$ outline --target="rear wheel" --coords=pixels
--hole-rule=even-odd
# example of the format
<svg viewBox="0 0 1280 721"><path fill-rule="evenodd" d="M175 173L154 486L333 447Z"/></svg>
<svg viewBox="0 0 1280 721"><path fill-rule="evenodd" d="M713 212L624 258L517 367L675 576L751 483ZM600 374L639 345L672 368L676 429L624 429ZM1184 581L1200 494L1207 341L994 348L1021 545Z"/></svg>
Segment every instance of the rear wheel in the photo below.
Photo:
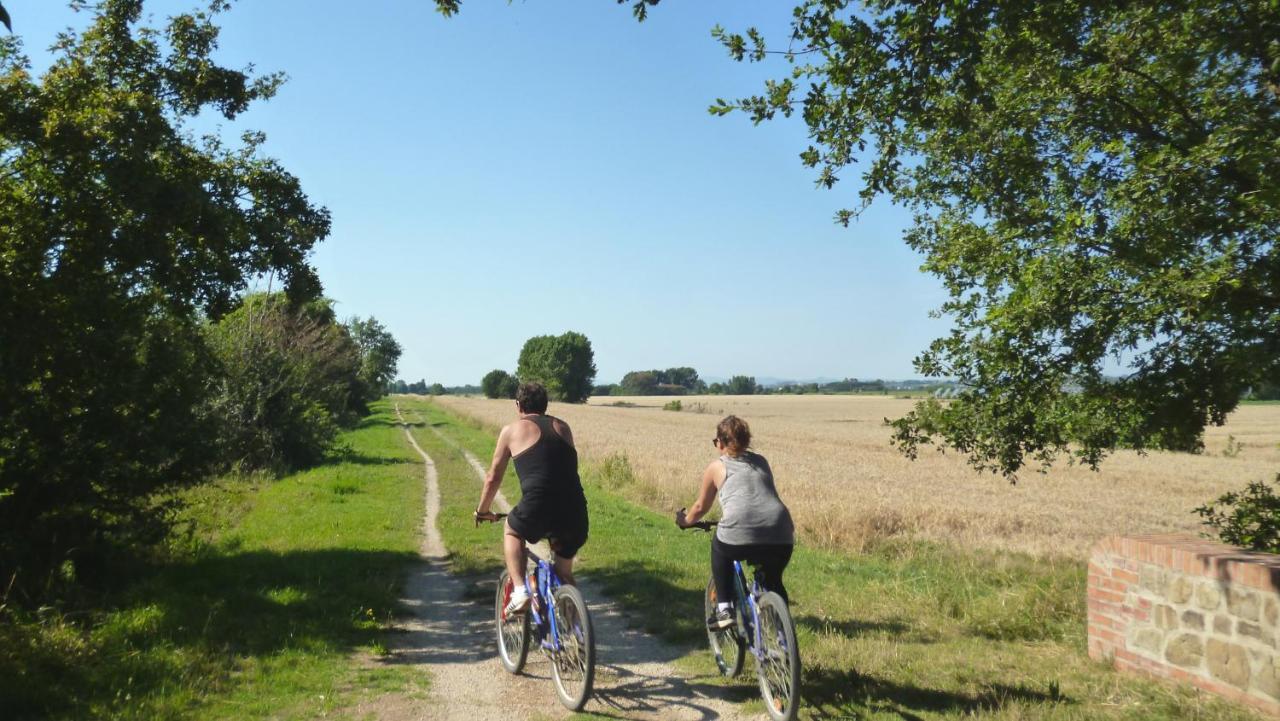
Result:
<svg viewBox="0 0 1280 721"><path fill-rule="evenodd" d="M564 585L554 591L556 626L559 638L560 649L552 654L552 670L558 697L564 706L573 711L581 710L591 695L594 677L595 652L594 633L589 614L584 598L576 587Z"/></svg>
<svg viewBox="0 0 1280 721"><path fill-rule="evenodd" d="M504 611L514 588L508 573L504 570L499 579L495 599L495 615L499 656L502 666L510 673L519 673L525 665L529 647L529 615L527 611L504 618Z"/></svg>
<svg viewBox="0 0 1280 721"><path fill-rule="evenodd" d="M736 625L716 632L708 628L709 643L721 675L729 677L735 676L741 672L744 662L744 643L737 631ZM719 600L713 577L707 585L704 604L704 618L709 619L716 611Z"/></svg>
<svg viewBox="0 0 1280 721"><path fill-rule="evenodd" d="M792 721L797 717L799 702L800 660L793 622L787 605L777 593L767 592L758 600L759 617L760 655L757 669L760 688L767 711L774 721Z"/></svg>

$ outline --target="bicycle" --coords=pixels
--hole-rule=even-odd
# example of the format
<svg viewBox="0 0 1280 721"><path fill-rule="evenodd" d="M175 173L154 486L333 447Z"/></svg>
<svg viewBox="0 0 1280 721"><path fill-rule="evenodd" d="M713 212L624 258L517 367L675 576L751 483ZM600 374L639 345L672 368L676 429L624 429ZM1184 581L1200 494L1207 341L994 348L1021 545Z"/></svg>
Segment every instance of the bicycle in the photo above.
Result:
<svg viewBox="0 0 1280 721"><path fill-rule="evenodd" d="M793 721L798 715L801 666L794 624L786 602L776 593L762 589L754 572L749 593L743 563L734 560L735 581L733 592L734 625L720 630L707 629L710 646L720 673L727 677L737 676L743 669L747 650L754 657L760 690L769 716L776 721ZM713 576L708 583L704 597L704 617L709 618L716 613L719 600ZM713 521L701 521L686 527L709 532L717 523Z"/></svg>
<svg viewBox="0 0 1280 721"><path fill-rule="evenodd" d="M525 611L507 615L505 611L515 585L505 568L499 577L495 598L495 615L499 660L506 671L513 674L521 673L531 646L530 641L534 641L551 662L553 678L560 703L572 711L580 711L592 693L595 665L595 644L593 627L584 597L576 587L563 584L556 573L552 564L526 548L526 564L529 555L536 561L531 588L529 578L522 579L530 593L530 603ZM487 517L476 516L476 523L485 522L497 523L508 514L491 514Z"/></svg>

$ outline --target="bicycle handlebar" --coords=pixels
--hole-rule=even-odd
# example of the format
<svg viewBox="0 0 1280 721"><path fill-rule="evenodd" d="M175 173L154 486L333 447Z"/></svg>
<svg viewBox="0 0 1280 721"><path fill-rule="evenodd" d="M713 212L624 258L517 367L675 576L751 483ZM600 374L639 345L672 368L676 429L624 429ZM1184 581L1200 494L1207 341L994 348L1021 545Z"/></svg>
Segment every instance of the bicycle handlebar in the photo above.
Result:
<svg viewBox="0 0 1280 721"><path fill-rule="evenodd" d="M687 530L694 529L709 532L717 525L717 521L700 521L687 526L682 530Z"/></svg>
<svg viewBox="0 0 1280 721"><path fill-rule="evenodd" d="M476 511L473 515L475 526L478 527L482 522L491 523L496 523L506 518L508 514L504 513L499 513L489 512L484 515Z"/></svg>

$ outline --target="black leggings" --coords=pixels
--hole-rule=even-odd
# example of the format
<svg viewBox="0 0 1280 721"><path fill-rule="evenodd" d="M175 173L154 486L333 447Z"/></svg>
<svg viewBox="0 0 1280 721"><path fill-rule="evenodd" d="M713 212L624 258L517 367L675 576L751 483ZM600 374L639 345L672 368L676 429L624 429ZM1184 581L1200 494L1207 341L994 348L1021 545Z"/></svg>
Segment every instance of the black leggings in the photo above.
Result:
<svg viewBox="0 0 1280 721"><path fill-rule="evenodd" d="M734 561L750 562L758 567L756 578L764 589L775 592L789 603L789 598L782 580L783 571L789 562L794 548L793 544L751 544L739 545L725 544L714 536L711 543L711 567L717 590L717 597L720 602L730 602L734 597Z"/></svg>

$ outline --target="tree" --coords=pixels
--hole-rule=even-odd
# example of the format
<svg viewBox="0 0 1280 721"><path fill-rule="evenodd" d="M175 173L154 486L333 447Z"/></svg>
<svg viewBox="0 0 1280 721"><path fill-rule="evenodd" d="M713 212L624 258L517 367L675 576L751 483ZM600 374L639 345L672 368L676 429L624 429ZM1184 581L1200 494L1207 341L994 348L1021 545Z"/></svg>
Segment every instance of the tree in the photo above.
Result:
<svg viewBox="0 0 1280 721"><path fill-rule="evenodd" d="M856 14L848 0L817 0L797 7L784 59L792 69L757 96L714 103L712 113L744 112L756 123L800 111L813 141L800 157L829 189L857 162L862 168L858 204L836 216L846 224L881 194L914 211L906 242L925 256L924 268L941 278L951 297L940 310L955 326L917 359L916 368L926 376L955 378L963 388L949 404L927 401L894 423L894 441L911 457L927 442L956 448L976 467L1013 475L1029 460L1045 465L1065 453L1093 467L1115 447L1200 450L1206 423L1221 424L1249 386L1280 380L1280 153L1274 152L1280 129L1280 7L1265 1L1182 0L1161 4L991 2L963 3L868 2ZM715 32L736 60L763 60L770 53L759 31Z"/></svg>
<svg viewBox="0 0 1280 721"><path fill-rule="evenodd" d="M347 321L346 328L359 351L361 363L359 378L368 390L366 399L370 401L375 400L382 395L387 385L395 375L402 348L388 330L372 316L363 320L356 316Z"/></svg>
<svg viewBox="0 0 1280 721"><path fill-rule="evenodd" d="M503 398L511 399L515 397L518 386L518 382L515 377L500 369L496 369L483 376L481 383L481 389L485 396L492 399Z"/></svg>
<svg viewBox="0 0 1280 721"><path fill-rule="evenodd" d="M361 377L363 370L359 348L336 318L328 301L293 303L281 294L255 294L247 297L241 307L210 326L207 338L220 365L210 406L219 432L214 436L222 461L246 470L259 469L281 472L318 463L332 446L340 427L352 425L364 413L367 391Z"/></svg>
<svg viewBox="0 0 1280 721"><path fill-rule="evenodd" d="M620 383L622 395L655 395L660 381L657 371L633 371L624 375Z"/></svg>
<svg viewBox="0 0 1280 721"><path fill-rule="evenodd" d="M547 335L530 338L523 347L518 360L517 377L522 382L536 381L546 386L550 399L572 403L584 402L590 395L596 372L591 344L585 335L570 331L558 336Z"/></svg>
<svg viewBox="0 0 1280 721"><path fill-rule="evenodd" d="M831 189L855 162L863 167L857 203L836 215L846 225L875 198L886 195L915 214L905 241L925 256L924 268L940 277L951 296L939 311L954 321L951 333L933 343L915 362L921 374L958 380L962 388L947 405L927 401L894 423L894 441L911 457L929 442L958 449L978 468L1014 475L1029 460L1045 465L1064 453L1095 467L1113 447L1199 450L1207 423L1222 424L1247 387L1280 379L1280 245L1275 240L1280 221L1280 50L1280 8L1266 0L1181 0L1160 4L992 2L938 3L876 0L856 5L849 0L812 0L796 7L785 51L770 51L760 31L714 32L736 61L782 58L791 69L757 95L711 105L713 114L743 112L756 123L801 112L812 141L799 158L817 171L817 184ZM437 0L445 14L458 10L459 0ZM1108 363L1119 367L1120 378L1108 377Z"/></svg>
<svg viewBox="0 0 1280 721"><path fill-rule="evenodd" d="M742 375L737 375L732 377L724 387L723 393L730 395L752 395L757 393L759 389L754 377Z"/></svg>
<svg viewBox="0 0 1280 721"><path fill-rule="evenodd" d="M329 214L311 204L292 175L259 152L263 136L248 132L240 144L209 138L197 141L185 123L205 110L230 120L276 91L281 75L254 77L211 60L218 34L213 12L177 15L159 32L139 28L140 2L105 0L92 6L94 18L82 35L65 34L55 46L55 62L36 79L16 37L0 37L0 339L0 574L7 582L15 578L13 601L43 593L52 571L70 560L86 582L105 554L127 543L158 537L165 515L155 493L201 479L216 460L204 439L211 425L196 412L206 400L214 363L203 343L201 319L218 319L234 308L249 278L271 275L299 300L318 296L318 281L305 260L313 245L329 233Z"/></svg>

